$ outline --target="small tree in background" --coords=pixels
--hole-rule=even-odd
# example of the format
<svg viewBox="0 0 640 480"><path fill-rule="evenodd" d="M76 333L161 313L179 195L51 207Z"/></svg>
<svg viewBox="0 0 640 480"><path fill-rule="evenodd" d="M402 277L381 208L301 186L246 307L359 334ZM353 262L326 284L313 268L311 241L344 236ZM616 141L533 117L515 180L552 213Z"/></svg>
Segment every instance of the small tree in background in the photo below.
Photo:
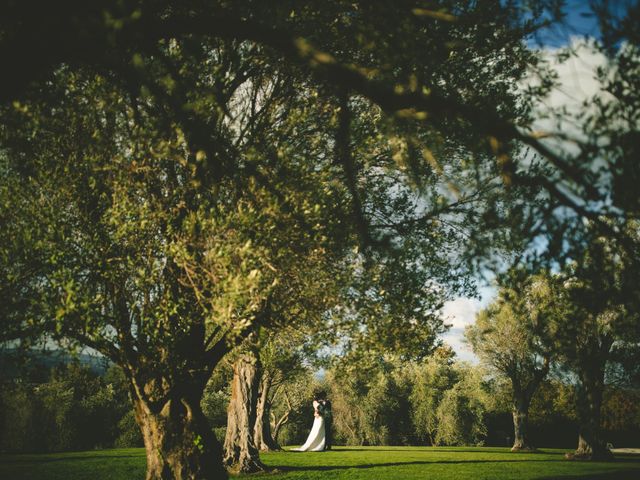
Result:
<svg viewBox="0 0 640 480"><path fill-rule="evenodd" d="M309 431L312 412L310 407L314 392L319 389L318 381L312 369L306 369L293 376L287 376L283 383L276 389L271 410L271 429L274 441L279 445L303 444Z"/></svg>
<svg viewBox="0 0 640 480"><path fill-rule="evenodd" d="M435 445L439 424L437 411L445 393L455 385L457 378L454 368L455 354L450 348L441 347L436 349L432 356L428 357L422 362L412 365L411 373L412 379L412 388L410 398L413 422L415 430L419 437L426 439L429 445Z"/></svg>
<svg viewBox="0 0 640 480"><path fill-rule="evenodd" d="M278 432L274 432L273 428L280 429L287 420L287 416L294 406L291 402L295 396L287 394L287 387L308 374L310 368L305 365L304 353L301 344L309 338L303 328L296 331L288 329L263 340L263 344L260 350L261 365L255 426L254 431L254 442L260 451L281 450L276 438ZM276 420L273 410L276 397L283 404L280 417Z"/></svg>
<svg viewBox="0 0 640 480"><path fill-rule="evenodd" d="M483 377L484 373L481 369L465 364L458 364L456 370L457 381L449 390L445 391L437 408L436 415L438 426L434 440L436 445L481 445L486 435L486 427L484 423L484 415L486 411L486 393L483 387Z"/></svg>
<svg viewBox="0 0 640 480"><path fill-rule="evenodd" d="M535 450L530 441L528 434L528 414L531 401L538 387L549 371L554 348L548 336L549 322L553 321L552 315L564 315L555 296L553 285L554 279L548 275L540 275L523 278L523 272L514 272L509 284L500 289L498 300L479 313L474 324L466 327L465 336L482 363L492 371L508 379L511 383L513 407L514 441L512 451Z"/></svg>
<svg viewBox="0 0 640 480"><path fill-rule="evenodd" d="M433 356L420 360L403 359L392 355L384 357L373 355L368 358L361 358L355 367L343 358L336 362L327 375L334 411L334 423L338 436L348 444L373 445L421 444L425 437L432 446L437 444L456 445L475 445L481 443L486 435L484 417L488 401L486 389L482 379L484 370L461 363L454 363L451 349L440 347Z"/></svg>

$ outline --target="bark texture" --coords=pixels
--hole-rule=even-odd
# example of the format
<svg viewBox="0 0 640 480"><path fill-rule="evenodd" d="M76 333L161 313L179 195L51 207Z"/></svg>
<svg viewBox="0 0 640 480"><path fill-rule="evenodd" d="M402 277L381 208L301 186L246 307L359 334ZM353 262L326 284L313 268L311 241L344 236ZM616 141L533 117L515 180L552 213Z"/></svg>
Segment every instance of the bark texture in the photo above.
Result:
<svg viewBox="0 0 640 480"><path fill-rule="evenodd" d="M579 374L580 380L577 403L578 411L578 417L580 425L577 450L568 458L591 460L613 460L612 452L606 447L606 442L603 436L601 426L601 412L603 396L606 355L592 355L592 363L586 368L581 369ZM602 354L605 350L607 354L610 347L609 342L601 346Z"/></svg>
<svg viewBox="0 0 640 480"><path fill-rule="evenodd" d="M542 365L538 368L533 367L526 371L524 375L515 375L515 369L510 377L513 390L513 407L512 412L514 428L514 443L511 449L512 452L535 451L536 449L530 441L529 434L529 419L528 414L530 405L534 394L549 371L550 365L550 358L546 357Z"/></svg>
<svg viewBox="0 0 640 480"><path fill-rule="evenodd" d="M256 412L256 419L254 431L254 442L257 448L261 451L268 451L281 450L281 447L277 444L272 435L271 430L270 414L271 410L271 397L272 377L269 371L264 370L260 379Z"/></svg>
<svg viewBox="0 0 640 480"><path fill-rule="evenodd" d="M259 452L254 442L254 431L256 420L256 411L258 392L258 377L259 363L256 355L248 353L240 356L234 364L234 374L232 384L232 390L227 415L228 420L224 448L224 464L234 472L243 473L252 473L266 470L265 465L260 461Z"/></svg>
<svg viewBox="0 0 640 480"><path fill-rule="evenodd" d="M158 409L150 409L147 401L137 398L134 403L136 420L141 429L145 445L147 461L146 480L223 480L229 478L222 462L222 448L212 432L200 407L200 396L175 393Z"/></svg>
<svg viewBox="0 0 640 480"><path fill-rule="evenodd" d="M532 382L524 391L514 388L513 403L513 445L510 450L513 452L531 452L535 451L535 447L530 443L529 436L529 408L533 394L538 386L539 382L535 384Z"/></svg>
<svg viewBox="0 0 640 480"><path fill-rule="evenodd" d="M528 412L515 410L511 413L513 414L514 432L514 443L510 451L533 451L536 449L529 443L528 432Z"/></svg>

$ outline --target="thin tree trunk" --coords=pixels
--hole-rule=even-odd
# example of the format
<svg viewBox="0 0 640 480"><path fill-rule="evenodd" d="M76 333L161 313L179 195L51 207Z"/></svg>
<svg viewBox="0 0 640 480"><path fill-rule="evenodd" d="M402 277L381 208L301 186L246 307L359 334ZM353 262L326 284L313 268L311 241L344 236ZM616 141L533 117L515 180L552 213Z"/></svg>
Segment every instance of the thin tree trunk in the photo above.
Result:
<svg viewBox="0 0 640 480"><path fill-rule="evenodd" d="M254 442L257 448L261 451L268 451L281 450L280 446L275 442L271 434L270 415L271 406L270 403L270 393L272 382L272 378L269 372L265 370L262 374L260 381L256 413L256 419L254 431Z"/></svg>
<svg viewBox="0 0 640 480"><path fill-rule="evenodd" d="M259 452L254 442L254 430L256 418L256 413L258 382L258 359L256 355L247 353L240 356L234 364L234 374L232 384L231 398L228 409L228 418L224 449L225 451L224 462L232 471L240 473L252 473L267 470L259 457Z"/></svg>
<svg viewBox="0 0 640 480"><path fill-rule="evenodd" d="M158 410L151 411L147 402L139 398L134 399L134 409L136 420L141 429L146 451L147 463L146 480L221 480L229 478L222 462L222 448L212 432L200 407L201 392L180 392L173 388L171 398Z"/></svg>
<svg viewBox="0 0 640 480"><path fill-rule="evenodd" d="M274 443L279 446L279 444L278 437L283 426L287 424L289 420L289 413L291 412L288 412L281 416L281 417L274 425L273 432L272 436L273 436Z"/></svg>
<svg viewBox="0 0 640 480"><path fill-rule="evenodd" d="M288 423L290 414L292 412L293 408L286 392L284 390L283 395L287 404L287 409L283 415L276 422L274 417L273 433L272 435L274 443L279 446L278 437L282 427Z"/></svg>

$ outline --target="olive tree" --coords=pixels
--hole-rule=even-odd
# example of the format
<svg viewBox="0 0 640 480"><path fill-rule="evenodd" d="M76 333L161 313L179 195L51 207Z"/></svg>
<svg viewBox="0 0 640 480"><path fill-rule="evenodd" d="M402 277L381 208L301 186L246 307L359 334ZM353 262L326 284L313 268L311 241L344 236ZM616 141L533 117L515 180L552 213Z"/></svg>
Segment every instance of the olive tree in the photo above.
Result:
<svg viewBox="0 0 640 480"><path fill-rule="evenodd" d="M136 414L147 448L148 478L224 478L220 447L210 431L200 407L201 394L212 371L225 355L260 327L276 325L284 318L281 312L303 295L306 285L293 272L333 271L334 256L350 233L342 224L339 233L331 232L341 217L343 194L322 177L333 169L331 162L296 165L295 153L253 133L269 131L258 127L262 118L274 113L267 105L275 90L263 91L257 79L253 86L264 103L259 112L241 109L232 97L239 79L229 76L228 103L235 123L225 118L209 118L221 155L238 155L242 162L238 176L213 184L200 174L213 152L194 151L183 130L151 94L134 99L105 76L65 70L57 73L55 82L47 87L49 98L12 106L4 112L2 167L3 214L12 230L21 233L2 246L7 273L2 286L35 307L25 312L10 311L3 324L4 339L43 335L64 345L83 345L98 351L122 367L128 379ZM281 170L270 170L271 186L260 182L263 172L246 173L261 148L270 148L261 154L279 162ZM168 63L182 54L176 43L164 51ZM242 137L242 145L235 136L238 128L256 129ZM210 49L208 55L225 55L223 46ZM24 258L24 264L10 265L12 258ZM34 262L23 252L32 245Z"/></svg>
<svg viewBox="0 0 640 480"><path fill-rule="evenodd" d="M535 450L528 437L528 421L529 409L533 396L549 371L554 352L553 343L549 336L550 323L564 313L555 296L557 279L548 274L544 274L523 278L524 272L519 271L508 277L510 281L500 289L497 299L477 315L475 323L466 327L465 336L479 360L493 372L510 381L512 393L512 410L514 429L514 444L511 451Z"/></svg>
<svg viewBox="0 0 640 480"><path fill-rule="evenodd" d="M562 273L565 290L562 295L569 308L565 316L557 318L552 327L556 346L565 367L577 376L576 411L580 427L579 432L578 446L571 458L601 459L611 459L612 455L606 447L606 442L602 432L602 410L604 389L607 381L607 369L616 354L623 352L637 352L639 335L638 328L637 292L632 268L633 262L626 262L625 255L615 250L612 244L601 237L596 237L589 242L579 257L576 251L576 261L567 265Z"/></svg>

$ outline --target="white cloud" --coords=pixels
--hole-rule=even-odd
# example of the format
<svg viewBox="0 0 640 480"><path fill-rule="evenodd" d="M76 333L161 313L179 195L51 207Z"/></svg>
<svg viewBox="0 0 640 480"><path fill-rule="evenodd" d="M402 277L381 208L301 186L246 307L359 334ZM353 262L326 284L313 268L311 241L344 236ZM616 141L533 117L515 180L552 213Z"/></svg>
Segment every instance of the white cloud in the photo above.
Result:
<svg viewBox="0 0 640 480"><path fill-rule="evenodd" d="M476 299L461 297L456 299L445 303L442 311L445 322L451 325L452 329L463 329L467 325L474 323L476 313L481 309L481 302Z"/></svg>
<svg viewBox="0 0 640 480"><path fill-rule="evenodd" d="M443 308L442 312L445 322L452 327L443 337L444 342L452 347L460 359L474 362L478 362L476 358L469 347L465 344L463 338L465 325L466 326L474 323L477 312L482 308L483 302L477 299L460 297L446 303Z"/></svg>
<svg viewBox="0 0 640 480"><path fill-rule="evenodd" d="M569 48L575 51L575 55L571 56L563 62L556 61L559 49L549 49L544 52L544 56L553 64L554 69L558 76L558 86L550 94L545 103L549 108L565 107L573 114L583 111L583 102L597 95L603 95L602 84L598 79L596 72L597 68L606 65L607 59L602 53L595 50L593 45L583 39L573 38Z"/></svg>
<svg viewBox="0 0 640 480"><path fill-rule="evenodd" d="M464 329L452 329L442 337L445 344L449 345L457 355L460 360L468 361L474 363L478 363L478 359L472 351L470 347L464 342L463 335Z"/></svg>
<svg viewBox="0 0 640 480"><path fill-rule="evenodd" d="M597 97L606 102L613 97L606 92L597 76L597 69L606 65L608 61L606 57L596 49L592 42L581 38L572 38L570 44L565 48L547 48L542 51L542 56L557 75L557 85L551 90L547 96L535 105L535 113L537 118L532 125L534 130L542 133L566 135L577 140L584 140L583 128L584 114L595 113L596 103L592 100ZM557 151L575 154L579 151L575 143L551 137L542 141ZM523 88L537 83L537 79L533 76L523 82ZM573 52L567 59L559 60L567 49Z"/></svg>
<svg viewBox="0 0 640 480"><path fill-rule="evenodd" d="M493 300L496 294L496 288L486 284L479 289L480 299L464 297L459 297L453 300L446 302L442 310L442 314L446 324L451 326L450 330L441 337L445 343L451 346L461 360L469 361L475 363L479 362L477 358L469 347L464 341L464 329L467 325L474 324L476 316L478 312Z"/></svg>

